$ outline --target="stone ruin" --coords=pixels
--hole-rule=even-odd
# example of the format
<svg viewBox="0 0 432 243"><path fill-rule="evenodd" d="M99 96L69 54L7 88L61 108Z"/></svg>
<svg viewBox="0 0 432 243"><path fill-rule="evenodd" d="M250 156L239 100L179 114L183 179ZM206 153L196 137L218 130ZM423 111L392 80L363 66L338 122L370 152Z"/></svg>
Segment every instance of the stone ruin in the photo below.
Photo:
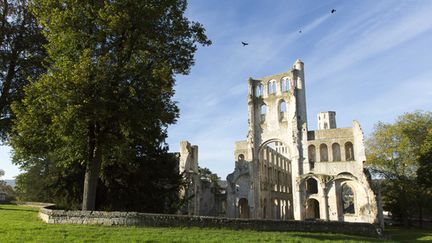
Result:
<svg viewBox="0 0 432 243"><path fill-rule="evenodd" d="M282 220L317 220L351 222L377 223L378 210L375 195L371 189L363 164L366 160L364 142L364 135L359 123L354 120L351 127L336 128L336 113L332 111L320 112L317 117L318 121L318 130L308 130L304 68L304 63L297 59L290 71L257 79L248 78L248 132L246 141L236 142L234 152L235 167L234 172L228 175L226 183L222 183L221 193L211 193L211 186L205 186L198 173L198 146L192 146L186 141L181 142L179 169L189 183L189 187L181 192L182 198L190 198L182 210L182 214L224 216L231 218L271 219Z"/></svg>

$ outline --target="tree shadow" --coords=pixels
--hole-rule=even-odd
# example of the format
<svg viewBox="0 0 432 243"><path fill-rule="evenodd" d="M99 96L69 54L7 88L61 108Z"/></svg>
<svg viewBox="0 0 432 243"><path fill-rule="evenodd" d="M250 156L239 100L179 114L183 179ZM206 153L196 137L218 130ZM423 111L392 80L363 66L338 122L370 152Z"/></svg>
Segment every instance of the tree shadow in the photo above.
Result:
<svg viewBox="0 0 432 243"><path fill-rule="evenodd" d="M409 229L403 228L391 228L387 230L386 230L390 240L392 240L400 242L422 242L429 241L429 243L432 239L432 231L429 229L425 229L413 228ZM426 238L427 237L430 239L423 239L421 238Z"/></svg>
<svg viewBox="0 0 432 243"><path fill-rule="evenodd" d="M16 211L25 211L32 212L36 212L39 210L28 208L23 208L25 207L19 208L11 208L5 207L2 205L0 205L0 210ZM12 206L16 206L14 205L9 205Z"/></svg>
<svg viewBox="0 0 432 243"><path fill-rule="evenodd" d="M313 234L301 233L297 233L295 234L291 234L291 236L300 238L305 239L309 238L310 239L328 241L353 241L366 242L364 241L371 242L382 242L382 239L375 238L363 236L349 235L340 235L324 234L326 233L321 234L317 233Z"/></svg>

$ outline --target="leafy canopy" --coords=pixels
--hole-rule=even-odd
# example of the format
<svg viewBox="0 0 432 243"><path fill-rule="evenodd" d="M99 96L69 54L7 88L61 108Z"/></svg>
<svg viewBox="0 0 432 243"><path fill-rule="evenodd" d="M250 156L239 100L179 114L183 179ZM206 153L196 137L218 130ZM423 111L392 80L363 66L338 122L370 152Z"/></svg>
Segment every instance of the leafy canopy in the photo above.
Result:
<svg viewBox="0 0 432 243"><path fill-rule="evenodd" d="M28 9L29 1L25 0L2 0L0 3L0 137L3 141L8 139L9 134L14 116L11 110L11 103L21 99L23 95L23 87L38 78L40 74L44 73L43 59L47 56L43 47L45 40L41 32L41 28L37 23L35 18Z"/></svg>
<svg viewBox="0 0 432 243"><path fill-rule="evenodd" d="M175 74L188 74L192 65L197 43L209 46L210 42L205 35L201 24L189 21L184 15L187 4L186 0L148 0L144 1L128 0L35 0L32 7L34 14L43 28L43 32L48 42L46 46L48 54L48 72L39 78L37 82L26 87L24 100L13 105L14 111L17 115L12 142L14 150L14 162L27 170L44 163L51 163L66 169L77 163L87 168L86 173L91 170L91 181L104 178L104 169L118 163L138 163L143 159L147 161L150 156L159 156L166 151L166 127L175 122L178 115L178 108L171 99L174 93Z"/></svg>

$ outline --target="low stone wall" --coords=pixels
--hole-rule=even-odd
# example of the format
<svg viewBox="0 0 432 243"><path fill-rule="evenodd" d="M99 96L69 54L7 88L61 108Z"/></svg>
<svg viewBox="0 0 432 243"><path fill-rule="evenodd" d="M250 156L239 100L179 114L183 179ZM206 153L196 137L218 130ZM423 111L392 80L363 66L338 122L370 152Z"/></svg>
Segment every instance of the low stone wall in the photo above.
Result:
<svg viewBox="0 0 432 243"><path fill-rule="evenodd" d="M298 221L292 220L288 221L270 220L242 219L223 218L200 216L171 215L165 214L152 214L132 212L114 212L92 211L75 211L55 210L47 208L41 208L39 212L39 216L45 223L62 224L92 224L107 225L130 226L167 227L194 227L213 228L244 229L262 231L287 231L310 232L324 232L341 233L362 235L376 237L382 237L382 230L377 226L372 224L364 223L333 222L315 221Z"/></svg>

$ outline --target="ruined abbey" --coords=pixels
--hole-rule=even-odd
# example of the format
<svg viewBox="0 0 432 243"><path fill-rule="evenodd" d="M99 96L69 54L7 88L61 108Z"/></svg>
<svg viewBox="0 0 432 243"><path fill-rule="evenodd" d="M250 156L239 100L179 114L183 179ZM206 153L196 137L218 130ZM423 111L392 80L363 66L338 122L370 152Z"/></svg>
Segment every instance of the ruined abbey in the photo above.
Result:
<svg viewBox="0 0 432 243"><path fill-rule="evenodd" d="M184 143L180 155L180 172L188 172L191 186L188 193L196 197L190 200L189 214L205 214L199 212L211 212L208 207L212 207L212 215L222 215L231 218L245 218L286 220L290 219L301 220L317 219L322 220L377 223L377 205L374 193L371 189L363 167L365 160L364 135L359 123L355 120L349 128L336 128L336 113L332 111L320 112L317 117L318 129L314 131L308 129L304 67L301 61L297 59L290 71L257 79L251 77L248 81L248 129L247 140L236 142L234 152L235 167L234 172L228 175L226 183L222 185L225 198L205 196L202 183L194 174L198 167L197 148Z"/></svg>

